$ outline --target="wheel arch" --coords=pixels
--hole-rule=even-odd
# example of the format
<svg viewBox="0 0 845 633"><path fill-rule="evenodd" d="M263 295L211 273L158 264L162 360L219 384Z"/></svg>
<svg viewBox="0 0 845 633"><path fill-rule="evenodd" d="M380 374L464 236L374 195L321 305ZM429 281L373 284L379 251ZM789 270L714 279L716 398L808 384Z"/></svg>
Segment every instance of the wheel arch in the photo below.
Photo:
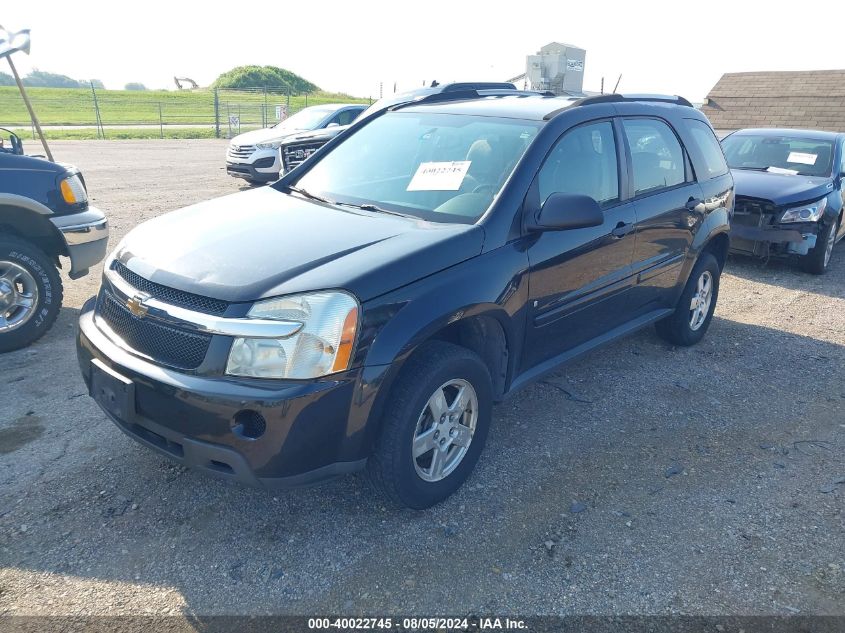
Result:
<svg viewBox="0 0 845 633"><path fill-rule="evenodd" d="M719 232L709 238L700 249L700 253L708 252L714 255L719 265L720 270L724 270L730 246L730 240L727 232Z"/></svg>
<svg viewBox="0 0 845 633"><path fill-rule="evenodd" d="M56 265L59 265L58 256L67 254L67 246L59 230L43 215L26 208L5 202L0 202L0 236L6 233L31 242L50 257L54 259Z"/></svg>
<svg viewBox="0 0 845 633"><path fill-rule="evenodd" d="M383 413L392 388L403 371L406 364L427 342L439 340L459 345L476 353L487 366L493 385L494 400L499 401L507 390L512 376L516 339L508 324L510 317L498 306L493 309L480 309L465 313L458 319L438 319L427 327L419 329L390 359L386 356L375 355L369 358L379 358L388 366L379 379L378 391L366 418L368 445L373 443L381 431Z"/></svg>
<svg viewBox="0 0 845 633"><path fill-rule="evenodd" d="M444 314L417 329L401 343L392 345L385 343L370 350L367 356L367 364L390 364L391 381L400 373L405 363L427 342L434 340L446 341L466 348L477 354L488 367L497 397L505 393L510 375L515 335L511 330L511 317L498 305L477 305Z"/></svg>

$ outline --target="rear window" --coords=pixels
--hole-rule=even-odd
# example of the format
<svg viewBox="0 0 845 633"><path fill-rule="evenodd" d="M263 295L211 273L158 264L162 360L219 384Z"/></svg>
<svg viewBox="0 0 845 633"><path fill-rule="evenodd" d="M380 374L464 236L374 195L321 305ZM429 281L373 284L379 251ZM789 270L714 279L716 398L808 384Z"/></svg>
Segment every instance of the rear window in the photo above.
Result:
<svg viewBox="0 0 845 633"><path fill-rule="evenodd" d="M699 173L702 170L697 170L697 174L700 180L712 178L724 175L728 172L728 167L721 146L711 128L705 123L701 121L693 119L687 119L688 128L695 143L703 155L705 174Z"/></svg>

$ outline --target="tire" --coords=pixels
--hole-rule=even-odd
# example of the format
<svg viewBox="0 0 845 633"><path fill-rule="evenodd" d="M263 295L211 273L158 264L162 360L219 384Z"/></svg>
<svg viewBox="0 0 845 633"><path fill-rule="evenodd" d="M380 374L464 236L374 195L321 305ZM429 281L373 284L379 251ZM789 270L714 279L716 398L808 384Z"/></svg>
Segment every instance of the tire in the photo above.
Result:
<svg viewBox="0 0 845 633"><path fill-rule="evenodd" d="M445 499L457 490L470 475L482 451L490 425L493 397L492 382L487 368L478 356L468 349L440 341L433 341L422 345L407 362L388 395L379 436L372 456L368 461L368 473L375 488L393 505L421 509L427 508ZM475 403L468 403L464 412L458 415L459 405L453 409L453 417L459 417L457 423L447 415L447 421L438 423L428 402L440 390L445 395L445 405L457 404L460 388L466 401L475 395ZM423 450L428 443L436 446L414 456L413 447ZM435 457L443 478L436 479ZM471 426L475 428L467 435L467 430Z"/></svg>
<svg viewBox="0 0 845 633"><path fill-rule="evenodd" d="M56 320L62 303L63 289L59 272L45 253L30 242L11 236L0 236L0 352L12 351L27 346L45 334ZM23 302L31 303L28 308Z"/></svg>
<svg viewBox="0 0 845 633"><path fill-rule="evenodd" d="M656 327L658 334L667 341L679 346L691 346L699 342L704 336L710 324L717 302L721 269L715 257L710 252L703 252L698 259L681 294L673 314L656 323ZM708 278L710 283L709 302L703 310L694 315L693 299L697 297L699 307L702 300L700 295L702 285Z"/></svg>
<svg viewBox="0 0 845 633"><path fill-rule="evenodd" d="M806 272L813 274L819 275L823 274L827 271L839 224L837 220L833 220L818 236L816 245L809 251L807 255L800 257L799 262L802 269Z"/></svg>

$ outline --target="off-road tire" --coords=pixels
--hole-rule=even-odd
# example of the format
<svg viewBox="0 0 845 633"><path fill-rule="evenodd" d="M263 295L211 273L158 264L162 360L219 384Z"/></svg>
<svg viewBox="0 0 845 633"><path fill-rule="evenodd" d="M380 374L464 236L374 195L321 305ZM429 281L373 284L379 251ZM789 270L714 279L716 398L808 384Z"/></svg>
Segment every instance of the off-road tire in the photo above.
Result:
<svg viewBox="0 0 845 633"><path fill-rule="evenodd" d="M7 352L25 347L37 340L51 328L59 313L63 297L62 281L57 269L49 257L40 249L30 242L14 236L2 235L0 239L0 261L10 261L24 267L35 280L38 290L38 300L34 309L35 313L24 323L17 328L7 332L0 331L0 352Z"/></svg>

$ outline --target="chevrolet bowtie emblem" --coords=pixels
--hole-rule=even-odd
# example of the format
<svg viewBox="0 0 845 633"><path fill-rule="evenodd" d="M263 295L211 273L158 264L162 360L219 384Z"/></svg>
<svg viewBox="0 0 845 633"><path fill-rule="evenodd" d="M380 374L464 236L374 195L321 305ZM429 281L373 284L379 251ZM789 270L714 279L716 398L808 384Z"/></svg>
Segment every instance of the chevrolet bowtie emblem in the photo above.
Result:
<svg viewBox="0 0 845 633"><path fill-rule="evenodd" d="M138 318L144 317L148 312L148 307L145 305L145 301L150 298L149 295L138 293L126 300L126 306L132 315Z"/></svg>

